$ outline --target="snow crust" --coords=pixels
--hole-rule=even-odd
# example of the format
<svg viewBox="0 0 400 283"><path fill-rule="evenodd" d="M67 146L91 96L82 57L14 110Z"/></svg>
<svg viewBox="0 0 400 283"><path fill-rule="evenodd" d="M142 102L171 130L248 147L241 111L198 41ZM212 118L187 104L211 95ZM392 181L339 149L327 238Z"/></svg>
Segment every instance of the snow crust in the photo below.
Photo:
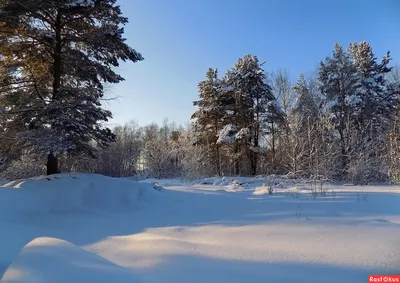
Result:
<svg viewBox="0 0 400 283"><path fill-rule="evenodd" d="M61 174L49 178L41 177L11 182L0 189L0 272L0 282L14 283L25 282L164 282L168 283L177 282L292 282L365 282L370 274L396 274L400 268L399 254L400 214L400 188L388 185L356 186L324 183L325 193L313 197L314 181L291 179L286 176L226 177L203 178L190 183L180 180L161 180L151 179L140 182L88 174ZM155 190L153 182L164 187L162 191ZM269 188L273 188L273 194L269 194Z"/></svg>
<svg viewBox="0 0 400 283"><path fill-rule="evenodd" d="M116 211L127 210L140 207L146 202L151 202L156 198L157 194L152 185L131 180L117 179L91 174L81 174L59 174L48 177L44 176L34 178L19 180L4 184L0 189L0 212L4 215L28 215L51 214L75 214L79 212L100 211Z"/></svg>
<svg viewBox="0 0 400 283"><path fill-rule="evenodd" d="M67 283L74 282L88 282L107 283L111 282L126 283L137 282L137 277L133 272L123 268L107 260L85 250L70 243L59 239L46 237L41 237L33 240L24 247L21 252L6 271L1 281L6 283L47 282Z"/></svg>

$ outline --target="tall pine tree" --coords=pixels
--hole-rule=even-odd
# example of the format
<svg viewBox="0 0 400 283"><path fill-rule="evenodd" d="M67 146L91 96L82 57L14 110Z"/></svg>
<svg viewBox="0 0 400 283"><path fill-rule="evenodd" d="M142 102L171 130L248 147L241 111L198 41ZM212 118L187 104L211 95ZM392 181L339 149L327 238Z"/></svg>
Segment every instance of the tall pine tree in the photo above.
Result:
<svg viewBox="0 0 400 283"><path fill-rule="evenodd" d="M382 175L380 172L383 165L383 158L385 147L385 136L390 124L390 119L395 110L398 103L396 95L386 78L391 69L388 65L390 60L389 51L383 58L381 62L377 61L370 45L366 42L351 43L347 51L337 44L332 58L328 58L321 64L319 76L321 83L321 91L326 96L327 113L330 117L332 123L339 134L340 144L342 151L342 160L341 169L344 177L362 179ZM369 164L368 169L364 164ZM351 170L351 176L347 175Z"/></svg>
<svg viewBox="0 0 400 283"><path fill-rule="evenodd" d="M229 103L229 98L224 90L224 85L218 77L218 71L211 68L206 72L206 80L200 81L198 85L199 99L198 101L193 102L193 105L198 107L198 109L191 117L195 122L197 130L197 146L201 146L206 153L207 161L212 164L214 168L213 171L216 174L221 175L221 157L220 144L217 143L219 133L222 128L223 121L226 117L226 107Z"/></svg>
<svg viewBox="0 0 400 283"><path fill-rule="evenodd" d="M326 97L325 105L331 122L338 134L341 151L341 162L340 169L342 177L345 178L347 173L347 166L349 162L348 155L351 150L350 137L352 133L351 123L356 119L361 110L356 106L359 104L360 98L357 91L359 87L359 79L356 66L353 63L349 54L344 51L342 46L336 43L332 57L328 57L320 64L319 73L319 79L321 83L321 93Z"/></svg>
<svg viewBox="0 0 400 283"><path fill-rule="evenodd" d="M282 118L283 114L279 107L273 94L271 86L268 84L265 71L262 69L262 65L256 56L247 55L238 60L234 67L226 73L226 84L230 87L235 103L232 114L233 118L233 123L239 131L241 139L237 143L235 149L235 155L238 160L242 155L247 156L250 163L250 174L254 175L257 174L258 163L258 159L260 151L260 138L269 130ZM239 174L238 162L236 162L236 174ZM269 131L273 138L273 132Z"/></svg>
<svg viewBox="0 0 400 283"><path fill-rule="evenodd" d="M106 146L116 138L109 128L102 127L101 123L106 121L111 117L111 113L101 108L101 100L104 94L103 83L118 83L124 79L112 69L119 65L119 60L136 62L144 59L141 55L127 45L123 36L124 30L122 26L129 20L121 15L120 7L116 5L116 0L1 0L0 5L0 75L1 80L0 95L0 104L6 110L0 115L6 129L0 135L14 141L12 150L16 156L22 154L21 149L30 149L48 156L47 170L49 175L58 172L57 157L64 152L85 152L93 157L97 146Z"/></svg>
<svg viewBox="0 0 400 283"><path fill-rule="evenodd" d="M381 62L377 62L377 58L375 56L369 43L365 42L360 42L359 44L355 43L350 44L349 51L359 76L359 87L357 90L358 97L360 98L358 102L359 114L357 121L360 127L365 127L370 128L365 132L370 132L374 135L386 130L388 125L388 121L396 105L396 98L392 92L388 91L388 86L387 77L391 70L391 69L388 65L391 59L389 52L383 58Z"/></svg>

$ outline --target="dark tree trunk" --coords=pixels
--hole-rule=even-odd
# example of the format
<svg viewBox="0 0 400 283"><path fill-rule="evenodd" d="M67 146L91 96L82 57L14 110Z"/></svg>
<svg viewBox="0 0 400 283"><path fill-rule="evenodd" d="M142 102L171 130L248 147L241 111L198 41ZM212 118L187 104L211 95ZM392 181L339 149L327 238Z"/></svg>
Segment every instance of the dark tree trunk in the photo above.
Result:
<svg viewBox="0 0 400 283"><path fill-rule="evenodd" d="M50 153L48 156L47 165L46 163L47 171L47 175L50 175L59 173L58 165L58 161L57 157L52 154L54 153Z"/></svg>
<svg viewBox="0 0 400 283"><path fill-rule="evenodd" d="M339 133L341 141L341 155L342 153L341 160L341 167L342 179L345 180L346 180L347 176L347 153L345 141L345 138L342 130L339 130Z"/></svg>
<svg viewBox="0 0 400 283"><path fill-rule="evenodd" d="M220 145L217 143L216 142L215 152L216 168L215 166L216 172L217 173L219 177L220 176L222 175L221 168L221 164L220 149ZM214 119L214 126L215 124L214 131L215 137L217 137L219 133L218 120L216 119Z"/></svg>
<svg viewBox="0 0 400 283"><path fill-rule="evenodd" d="M273 174L276 174L276 156L275 139L275 131L274 122L272 122L271 125L272 142L272 149L271 147L272 153L272 164Z"/></svg>
<svg viewBox="0 0 400 283"><path fill-rule="evenodd" d="M251 175L253 176L257 175L257 168L258 158L258 154L255 152L250 152L251 166Z"/></svg>
<svg viewBox="0 0 400 283"><path fill-rule="evenodd" d="M251 166L251 175L255 176L256 174L257 176L258 158L258 153L259 152L250 150ZM255 128L254 139L254 144L255 150L257 150L259 146L259 128L258 123ZM257 120L258 118L258 113L257 115Z"/></svg>
<svg viewBox="0 0 400 283"><path fill-rule="evenodd" d="M60 25L61 17L59 12L56 17L56 32L55 37L56 35L56 41L54 49L53 60L53 98L54 100L58 99L58 93L61 86L61 56L62 46L61 39L62 41L61 34L61 29ZM47 157L47 165L46 163L47 171L47 175L50 175L59 173L58 164L58 159L53 153L49 153Z"/></svg>
<svg viewBox="0 0 400 283"><path fill-rule="evenodd" d="M222 176L221 167L220 149L219 144L218 143L216 146L216 169L218 176Z"/></svg>
<svg viewBox="0 0 400 283"><path fill-rule="evenodd" d="M239 145L237 144L235 144L235 149L234 154L235 152L234 161L234 173L237 177L239 175L240 171L239 156L238 157L240 150Z"/></svg>

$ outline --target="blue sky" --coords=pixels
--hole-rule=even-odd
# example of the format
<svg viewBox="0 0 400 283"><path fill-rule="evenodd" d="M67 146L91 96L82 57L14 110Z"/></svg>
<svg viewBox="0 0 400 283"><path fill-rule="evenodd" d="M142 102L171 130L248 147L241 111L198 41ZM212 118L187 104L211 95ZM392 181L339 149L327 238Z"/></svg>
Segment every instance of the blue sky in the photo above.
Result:
<svg viewBox="0 0 400 283"><path fill-rule="evenodd" d="M195 109L191 102L198 99L197 86L199 81L204 79L208 67L218 68L221 74L234 65L238 58L248 54L257 55L261 61L267 61L264 67L267 72L272 72L285 67L293 80L301 73L311 73L322 59L331 55L335 42L347 47L350 42L368 41L372 46L375 54L379 59L390 49L394 64L400 62L400 1L396 0L346 0L167 0L119 0L124 16L129 17L129 22L125 27L125 36L129 45L141 53L145 57L144 61L137 63L122 63L118 71L126 80L120 84L109 86L108 97L118 97L115 101L108 102L106 107L113 112L114 117L110 122L111 126L135 120L142 126L152 122L161 123L166 118L179 124L186 124Z"/></svg>

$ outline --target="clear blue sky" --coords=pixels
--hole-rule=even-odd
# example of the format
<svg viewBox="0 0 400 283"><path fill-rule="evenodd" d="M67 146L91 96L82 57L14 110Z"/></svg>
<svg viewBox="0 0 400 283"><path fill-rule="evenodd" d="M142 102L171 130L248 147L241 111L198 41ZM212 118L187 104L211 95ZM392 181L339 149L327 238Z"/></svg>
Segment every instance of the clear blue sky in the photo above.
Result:
<svg viewBox="0 0 400 283"><path fill-rule="evenodd" d="M286 67L292 79L296 79L301 72L307 73L313 71L319 62L332 53L333 45L337 42L346 47L351 42L368 41L379 59L390 49L394 63L400 62L400 0L228 0L118 0L124 14L130 19L125 28L125 35L128 43L145 57L144 61L137 63L122 63L118 71L127 81L110 87L108 96L118 97L117 101L108 102L107 108L113 111L114 119L110 121L110 125L121 124L135 119L141 126L153 122L160 123L166 118L179 124L187 123L195 109L191 103L198 98L197 89L198 82L203 79L209 67L218 68L222 74L229 68L233 67L238 58L250 53L259 57L260 61L266 61L265 70L269 72Z"/></svg>

